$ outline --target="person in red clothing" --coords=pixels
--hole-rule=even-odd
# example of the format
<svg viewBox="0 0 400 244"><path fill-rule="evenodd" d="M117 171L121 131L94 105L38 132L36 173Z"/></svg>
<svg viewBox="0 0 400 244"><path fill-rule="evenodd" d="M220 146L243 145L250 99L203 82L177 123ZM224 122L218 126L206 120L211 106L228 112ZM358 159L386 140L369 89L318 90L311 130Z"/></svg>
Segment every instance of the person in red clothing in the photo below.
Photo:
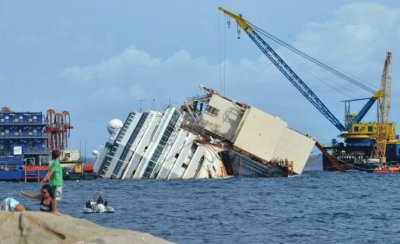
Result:
<svg viewBox="0 0 400 244"><path fill-rule="evenodd" d="M52 151L52 159L50 167L46 175L41 182L42 183L46 183L44 182L50 181L50 185L52 188L53 197L52 200L52 205L53 209L52 212L58 215L60 215L60 214L57 209L58 205L58 201L62 200L61 199L62 190L63 182L63 174L61 166L59 162L58 163L58 159L61 153L58 149L56 149Z"/></svg>

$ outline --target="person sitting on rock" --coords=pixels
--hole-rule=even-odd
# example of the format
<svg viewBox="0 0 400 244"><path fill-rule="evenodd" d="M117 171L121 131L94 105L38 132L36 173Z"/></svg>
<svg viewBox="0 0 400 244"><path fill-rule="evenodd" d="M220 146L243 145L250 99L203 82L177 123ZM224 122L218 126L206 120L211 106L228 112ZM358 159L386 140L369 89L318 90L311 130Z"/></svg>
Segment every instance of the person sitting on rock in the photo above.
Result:
<svg viewBox="0 0 400 244"><path fill-rule="evenodd" d="M26 211L25 207L18 201L15 199L10 197L3 200L0 205L0 210L5 211L18 212L22 212Z"/></svg>
<svg viewBox="0 0 400 244"><path fill-rule="evenodd" d="M51 186L48 184L44 184L46 185L43 185L41 190L41 194L32 194L22 191L21 192L22 195L29 198L40 200L40 211L48 212L52 212L55 213L54 210L52 199L53 198L53 194Z"/></svg>

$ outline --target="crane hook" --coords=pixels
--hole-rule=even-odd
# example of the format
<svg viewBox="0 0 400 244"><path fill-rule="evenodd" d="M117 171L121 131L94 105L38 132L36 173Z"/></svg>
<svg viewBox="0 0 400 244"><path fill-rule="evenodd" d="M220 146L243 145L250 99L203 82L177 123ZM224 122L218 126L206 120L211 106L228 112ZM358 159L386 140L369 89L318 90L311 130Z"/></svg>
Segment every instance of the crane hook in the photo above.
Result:
<svg viewBox="0 0 400 244"><path fill-rule="evenodd" d="M230 17L228 15L227 20L227 25L229 29L230 27L231 22L230 21Z"/></svg>
<svg viewBox="0 0 400 244"><path fill-rule="evenodd" d="M237 39L241 39L240 38L241 31L238 25L237 27Z"/></svg>

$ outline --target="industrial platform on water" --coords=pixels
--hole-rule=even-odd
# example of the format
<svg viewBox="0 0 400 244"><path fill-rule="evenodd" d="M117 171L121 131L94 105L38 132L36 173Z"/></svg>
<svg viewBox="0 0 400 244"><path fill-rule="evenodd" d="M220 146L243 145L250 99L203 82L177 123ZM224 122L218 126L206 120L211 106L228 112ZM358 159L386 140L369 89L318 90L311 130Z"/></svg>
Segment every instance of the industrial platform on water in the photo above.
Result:
<svg viewBox="0 0 400 244"><path fill-rule="evenodd" d="M49 166L51 150L58 149L62 151L60 162L67 173L72 172L65 179L81 177L80 178L94 177L93 168L87 165L78 172L77 163L82 164L79 160L79 151L75 150L67 150L69 133L72 128L70 124L69 113L65 111L61 113L57 113L50 108L45 116L42 112L16 112L11 110L7 107L3 107L0 112L0 181L39 181L46 175Z"/></svg>

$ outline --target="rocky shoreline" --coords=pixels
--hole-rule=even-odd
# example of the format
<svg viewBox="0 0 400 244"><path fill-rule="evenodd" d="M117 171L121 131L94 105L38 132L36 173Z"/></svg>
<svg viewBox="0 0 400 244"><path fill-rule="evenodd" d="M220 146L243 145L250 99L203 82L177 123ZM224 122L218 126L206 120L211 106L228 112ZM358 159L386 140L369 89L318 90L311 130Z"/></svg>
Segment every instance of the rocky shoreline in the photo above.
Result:
<svg viewBox="0 0 400 244"><path fill-rule="evenodd" d="M128 230L107 228L83 219L79 219L66 215L56 216L49 213L29 211L20 213L16 212L0 212L0 244L13 243L25 244L26 243L114 243L150 243L161 244L170 242L145 233Z"/></svg>

